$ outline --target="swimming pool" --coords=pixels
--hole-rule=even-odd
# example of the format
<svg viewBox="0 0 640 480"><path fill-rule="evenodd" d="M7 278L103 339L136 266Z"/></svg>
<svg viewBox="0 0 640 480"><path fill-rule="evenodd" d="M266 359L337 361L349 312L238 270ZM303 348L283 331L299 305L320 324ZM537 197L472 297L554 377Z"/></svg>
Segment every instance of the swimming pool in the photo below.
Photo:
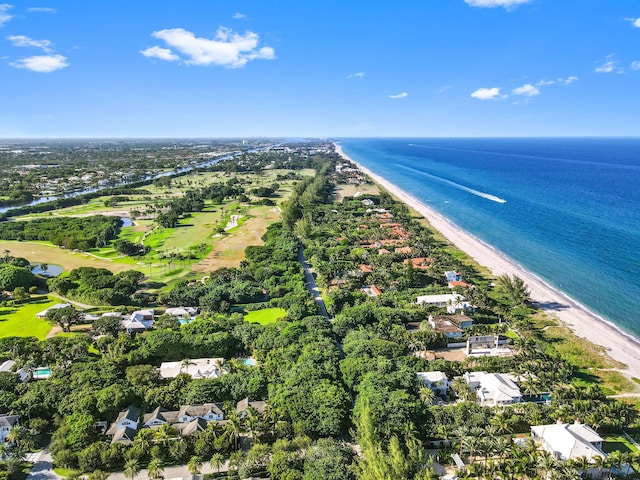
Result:
<svg viewBox="0 0 640 480"><path fill-rule="evenodd" d="M248 357L250 358L247 358L243 359L243 363L248 366L256 366L257 364L256 360L253 360L255 359Z"/></svg>
<svg viewBox="0 0 640 480"><path fill-rule="evenodd" d="M39 367L35 369L34 368L32 375L33 379L35 380L44 379L48 379L51 375L51 371L50 367Z"/></svg>

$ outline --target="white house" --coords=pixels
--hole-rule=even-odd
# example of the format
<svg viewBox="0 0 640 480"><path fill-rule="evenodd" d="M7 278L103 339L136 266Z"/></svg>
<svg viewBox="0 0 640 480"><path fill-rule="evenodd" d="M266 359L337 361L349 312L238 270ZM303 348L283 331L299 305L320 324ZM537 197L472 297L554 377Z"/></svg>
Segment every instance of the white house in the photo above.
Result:
<svg viewBox="0 0 640 480"><path fill-rule="evenodd" d="M173 307L166 309L165 314L177 317L180 319L189 319L193 317L197 314L197 308L191 307Z"/></svg>
<svg viewBox="0 0 640 480"><path fill-rule="evenodd" d="M577 422L573 424L561 423L538 426L531 426L531 432L532 438L557 459L564 460L575 459L581 457L587 457L591 462L596 456L607 457L602 448L603 438L598 435L594 430L587 425Z"/></svg>
<svg viewBox="0 0 640 480"><path fill-rule="evenodd" d="M211 378L218 378L224 373L221 367L224 361L224 358L200 358L198 359L186 359L182 361L172 362L162 362L160 368L160 376L163 378L174 378L181 373L185 373L189 375L194 379Z"/></svg>
<svg viewBox="0 0 640 480"><path fill-rule="evenodd" d="M441 308L446 308L448 313L452 314L458 311L468 310L472 308L469 302L465 301L465 297L457 293L451 293L449 294L442 294L418 296L416 301L419 305L434 306Z"/></svg>
<svg viewBox="0 0 640 480"><path fill-rule="evenodd" d="M139 333L152 328L154 321L154 310L140 310L132 313L129 318L124 319L122 323L124 329L129 333Z"/></svg>
<svg viewBox="0 0 640 480"><path fill-rule="evenodd" d="M519 388L515 382L515 376L508 374L504 374L488 373L484 372L466 372L463 377L470 389L475 391L478 403L482 406L499 406L510 405L522 401L522 394Z"/></svg>
<svg viewBox="0 0 640 480"><path fill-rule="evenodd" d="M420 380L424 383L426 387L434 391L437 395L444 396L446 395L448 390L450 387L450 383L445 373L438 371L431 371L429 372L418 372L417 375Z"/></svg>
<svg viewBox="0 0 640 480"><path fill-rule="evenodd" d="M13 427L19 425L19 416L16 415L0 414L0 443L5 442L11 431Z"/></svg>
<svg viewBox="0 0 640 480"><path fill-rule="evenodd" d="M118 433L127 434L126 437L132 437L128 435L127 429L135 432L138 428L141 412L137 407L129 406L126 410L120 412L114 423L113 422L105 434L116 436Z"/></svg>
<svg viewBox="0 0 640 480"><path fill-rule="evenodd" d="M12 360L7 360L0 365L0 372L7 372L16 374L21 382L25 382L29 380L30 376L31 376L29 372L23 368L15 371L14 372L13 368L16 362Z"/></svg>

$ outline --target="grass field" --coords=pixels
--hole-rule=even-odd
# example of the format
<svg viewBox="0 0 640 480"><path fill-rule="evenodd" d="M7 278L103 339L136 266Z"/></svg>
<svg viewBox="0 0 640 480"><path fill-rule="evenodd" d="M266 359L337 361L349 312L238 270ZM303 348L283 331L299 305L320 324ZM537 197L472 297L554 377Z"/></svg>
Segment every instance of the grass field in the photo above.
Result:
<svg viewBox="0 0 640 480"><path fill-rule="evenodd" d="M266 325L274 322L286 315L286 310L279 308L269 308L267 309L257 310L248 312L244 317L245 321L252 323L258 323L262 325Z"/></svg>
<svg viewBox="0 0 640 480"><path fill-rule="evenodd" d="M346 197L352 197L358 195L376 195L380 193L376 185L372 184L350 185L352 184L341 184L336 187L335 193L335 197L336 201L340 201Z"/></svg>
<svg viewBox="0 0 640 480"><path fill-rule="evenodd" d="M213 249L206 258L192 265L192 270L196 272L209 273L219 268L226 267L237 267L244 258L244 251L247 246L263 244L261 238L269 224L275 221L279 218L279 209L272 207L251 207L247 213L250 217L239 226L229 231L227 235L222 235L214 239Z"/></svg>
<svg viewBox="0 0 640 480"><path fill-rule="evenodd" d="M97 257L84 252L75 252L59 248L49 243L37 242L0 241L0 250L9 250L11 255L25 258L31 262L42 262L59 265L67 271L82 266L89 266L99 268L106 268L112 271L118 272L135 268L131 265L124 264Z"/></svg>
<svg viewBox="0 0 640 480"><path fill-rule="evenodd" d="M18 336L23 337L34 336L41 340L47 336L52 327L49 323L44 320L36 318L36 314L60 302L58 299L50 299L47 296L34 299L28 303L16 306L6 307L0 307L0 337Z"/></svg>
<svg viewBox="0 0 640 480"><path fill-rule="evenodd" d="M221 209L216 207L215 211L206 211L192 214L191 218L187 218L180 221L180 226L172 231L171 235L166 239L161 247L168 250L173 249L185 250L189 247L205 243L209 240L216 228L220 226L223 215Z"/></svg>

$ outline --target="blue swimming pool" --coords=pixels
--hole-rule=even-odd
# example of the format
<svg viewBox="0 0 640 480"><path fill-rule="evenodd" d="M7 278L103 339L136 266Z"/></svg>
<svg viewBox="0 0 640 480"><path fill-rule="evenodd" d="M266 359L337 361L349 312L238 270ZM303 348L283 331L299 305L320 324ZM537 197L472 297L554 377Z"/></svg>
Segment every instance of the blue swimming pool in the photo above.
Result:
<svg viewBox="0 0 640 480"><path fill-rule="evenodd" d="M40 367L33 370L32 376L34 380L44 379L48 379L51 375L51 371L50 367Z"/></svg>

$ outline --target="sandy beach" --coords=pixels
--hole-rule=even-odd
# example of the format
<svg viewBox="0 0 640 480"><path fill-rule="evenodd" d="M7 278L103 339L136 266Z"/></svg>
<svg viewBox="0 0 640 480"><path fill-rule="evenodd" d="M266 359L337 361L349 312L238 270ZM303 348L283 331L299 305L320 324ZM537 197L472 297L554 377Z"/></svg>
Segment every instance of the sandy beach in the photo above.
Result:
<svg viewBox="0 0 640 480"><path fill-rule="evenodd" d="M347 156L342 150L340 146L336 144L336 150L341 156L357 165L359 169L382 187L425 217L433 227L443 234L449 241L492 272L496 276L504 273L517 275L525 280L529 287L533 301L549 314L554 315L577 335L605 348L609 356L627 366L623 373L632 377L640 378L640 344L620 331L567 296L555 289L490 246L466 232L438 213L402 190Z"/></svg>

